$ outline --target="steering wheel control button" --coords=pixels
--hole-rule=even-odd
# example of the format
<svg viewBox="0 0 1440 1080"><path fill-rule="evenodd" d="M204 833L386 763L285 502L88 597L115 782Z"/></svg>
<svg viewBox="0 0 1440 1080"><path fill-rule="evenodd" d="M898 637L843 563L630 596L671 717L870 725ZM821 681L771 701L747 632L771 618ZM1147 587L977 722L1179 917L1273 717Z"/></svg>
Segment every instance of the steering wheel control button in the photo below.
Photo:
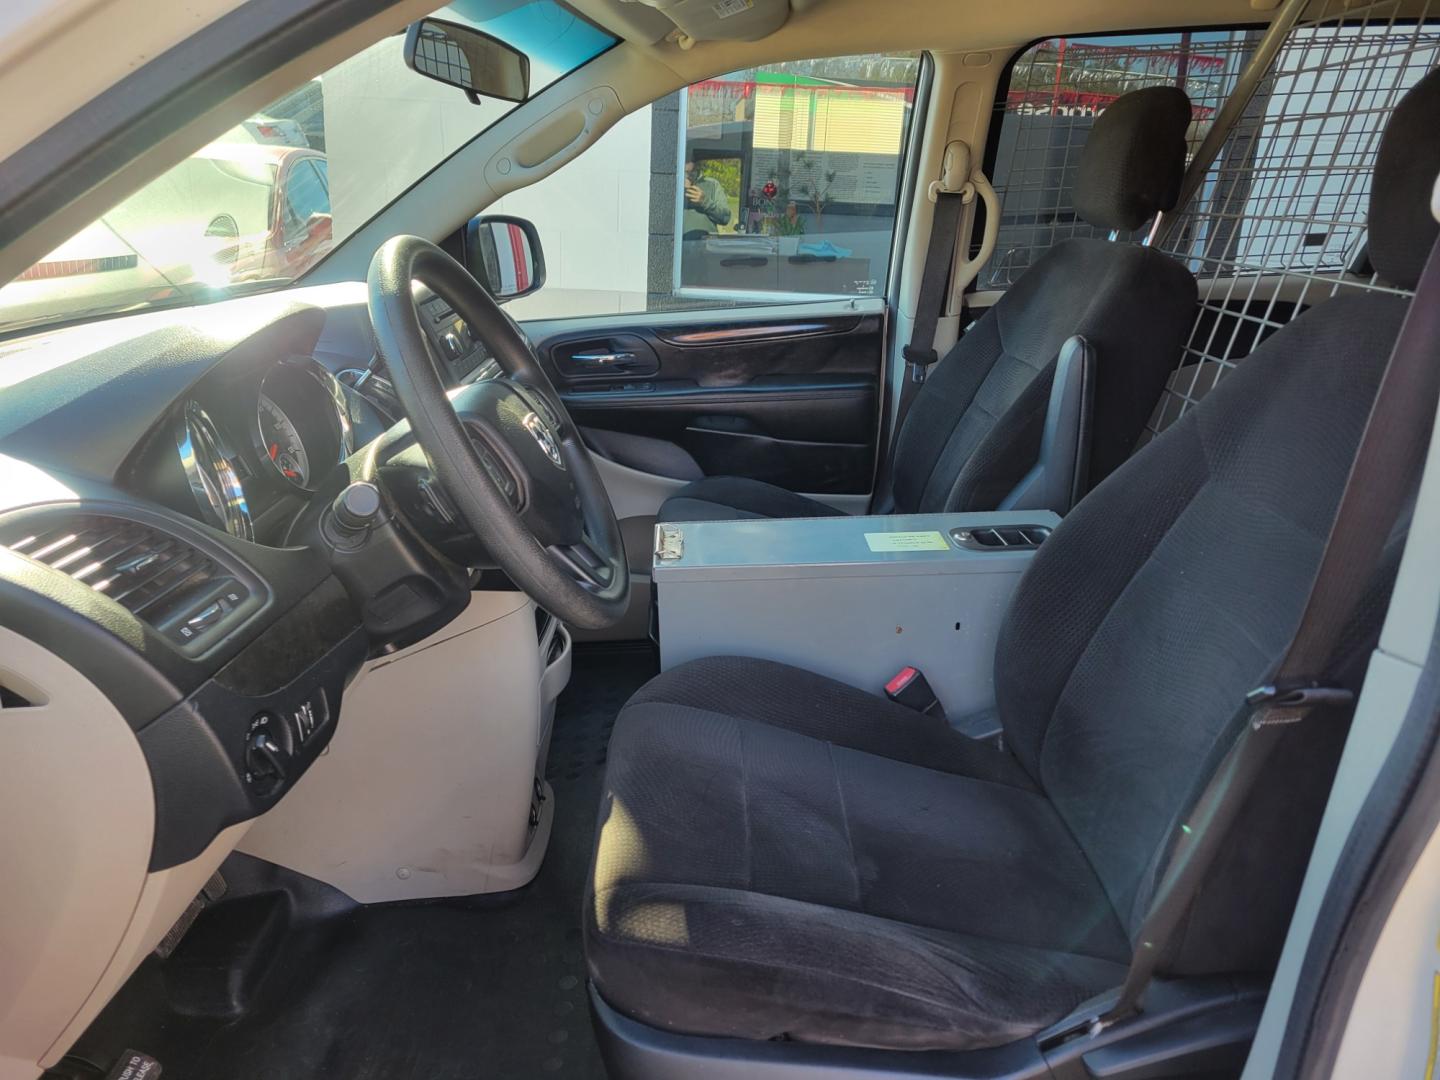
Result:
<svg viewBox="0 0 1440 1080"><path fill-rule="evenodd" d="M518 488L515 481L506 468L498 462L494 455L488 448L477 442L476 447L477 454L485 470L495 484L503 493L512 506L515 502Z"/></svg>
<svg viewBox="0 0 1440 1080"><path fill-rule="evenodd" d="M429 477L421 477L417 482L417 491L421 497L418 508L420 512L433 521L451 527L457 522L456 514L442 488Z"/></svg>

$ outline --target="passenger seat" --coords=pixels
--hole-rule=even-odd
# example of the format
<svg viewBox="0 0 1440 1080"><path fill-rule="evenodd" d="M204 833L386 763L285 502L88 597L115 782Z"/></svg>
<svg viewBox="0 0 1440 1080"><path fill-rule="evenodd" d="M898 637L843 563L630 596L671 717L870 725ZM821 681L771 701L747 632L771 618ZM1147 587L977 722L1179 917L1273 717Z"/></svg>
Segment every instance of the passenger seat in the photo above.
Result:
<svg viewBox="0 0 1440 1080"><path fill-rule="evenodd" d="M1095 372L1086 469L1078 478L1081 491L1096 484L1128 458L1179 354L1196 312L1197 284L1180 262L1150 247L1079 237L1062 241L1046 252L952 348L921 387L897 436L890 478L881 480L872 513L927 513L997 509L1037 463L1059 354L1072 335L1085 339ZM1175 87L1150 87L1121 96L1096 120L1075 173L1076 215L1102 229L1133 230L1175 205L1186 162L1185 134L1192 115L1188 96ZM843 511L759 480L709 476L686 486L662 504L659 522L834 516Z"/></svg>

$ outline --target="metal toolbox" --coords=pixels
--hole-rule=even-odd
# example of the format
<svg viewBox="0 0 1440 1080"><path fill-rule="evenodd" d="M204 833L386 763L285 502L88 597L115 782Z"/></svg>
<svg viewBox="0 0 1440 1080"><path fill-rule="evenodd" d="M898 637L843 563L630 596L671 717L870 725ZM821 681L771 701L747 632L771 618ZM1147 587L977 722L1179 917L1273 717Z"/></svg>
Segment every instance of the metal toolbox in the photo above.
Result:
<svg viewBox="0 0 1440 1080"><path fill-rule="evenodd" d="M921 668L952 720L993 706L993 659L998 629L1020 575L1059 518L1048 511L700 522L657 526L653 578L656 590L658 635L663 670L702 656L739 655L772 659L808 669L875 693L906 664Z"/></svg>

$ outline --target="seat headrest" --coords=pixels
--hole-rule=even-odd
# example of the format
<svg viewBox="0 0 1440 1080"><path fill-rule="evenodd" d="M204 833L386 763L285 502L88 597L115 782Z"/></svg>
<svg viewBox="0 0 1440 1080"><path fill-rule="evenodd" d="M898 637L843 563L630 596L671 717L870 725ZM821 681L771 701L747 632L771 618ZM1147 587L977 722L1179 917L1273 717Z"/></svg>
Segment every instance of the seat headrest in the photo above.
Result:
<svg viewBox="0 0 1440 1080"><path fill-rule="evenodd" d="M1157 213L1174 208L1186 165L1186 132L1192 116L1190 100L1183 90L1169 86L1157 86L1133 91L1118 98L1098 117L1088 137L1079 162L1075 190L1075 210L1080 217L1096 227L1131 230L1139 227Z"/></svg>
<svg viewBox="0 0 1440 1080"><path fill-rule="evenodd" d="M1371 190L1368 221L1368 251L1371 264L1379 276L1392 285L1413 290L1440 228L1430 210L1431 194L1440 171L1440 68L1431 71L1402 97L1387 123L1380 143Z"/></svg>

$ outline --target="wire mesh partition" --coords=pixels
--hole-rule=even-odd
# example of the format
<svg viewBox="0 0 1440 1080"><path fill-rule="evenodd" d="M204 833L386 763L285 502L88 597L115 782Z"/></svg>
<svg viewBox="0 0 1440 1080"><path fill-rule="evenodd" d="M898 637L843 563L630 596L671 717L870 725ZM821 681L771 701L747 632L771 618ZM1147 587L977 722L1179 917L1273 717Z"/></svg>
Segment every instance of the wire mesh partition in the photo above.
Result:
<svg viewBox="0 0 1440 1080"><path fill-rule="evenodd" d="M1366 263L1364 249L1371 176L1384 123L1401 95L1440 61L1440 27L1430 20L1432 5L1386 0L1361 6L1341 0L1317 0L1290 32L1190 203L1180 209L1162 245L1197 273L1202 306L1175 373L1150 422L1142 443L1179 417L1262 339L1306 308L1346 288L1400 292L1376 279Z"/></svg>
<svg viewBox="0 0 1440 1080"><path fill-rule="evenodd" d="M1154 85L1180 86L1191 97L1194 120L1188 133L1191 153L1198 147L1264 31L1165 32L1137 35L1047 39L1034 45L1015 61L1007 94L997 106L998 142L992 180L1003 205L996 253L980 277L979 288L1003 288L1013 283L1040 254L1064 238L1109 235L1076 217L1073 202L1074 180L1080 153L1096 117L1116 98L1130 91Z"/></svg>

